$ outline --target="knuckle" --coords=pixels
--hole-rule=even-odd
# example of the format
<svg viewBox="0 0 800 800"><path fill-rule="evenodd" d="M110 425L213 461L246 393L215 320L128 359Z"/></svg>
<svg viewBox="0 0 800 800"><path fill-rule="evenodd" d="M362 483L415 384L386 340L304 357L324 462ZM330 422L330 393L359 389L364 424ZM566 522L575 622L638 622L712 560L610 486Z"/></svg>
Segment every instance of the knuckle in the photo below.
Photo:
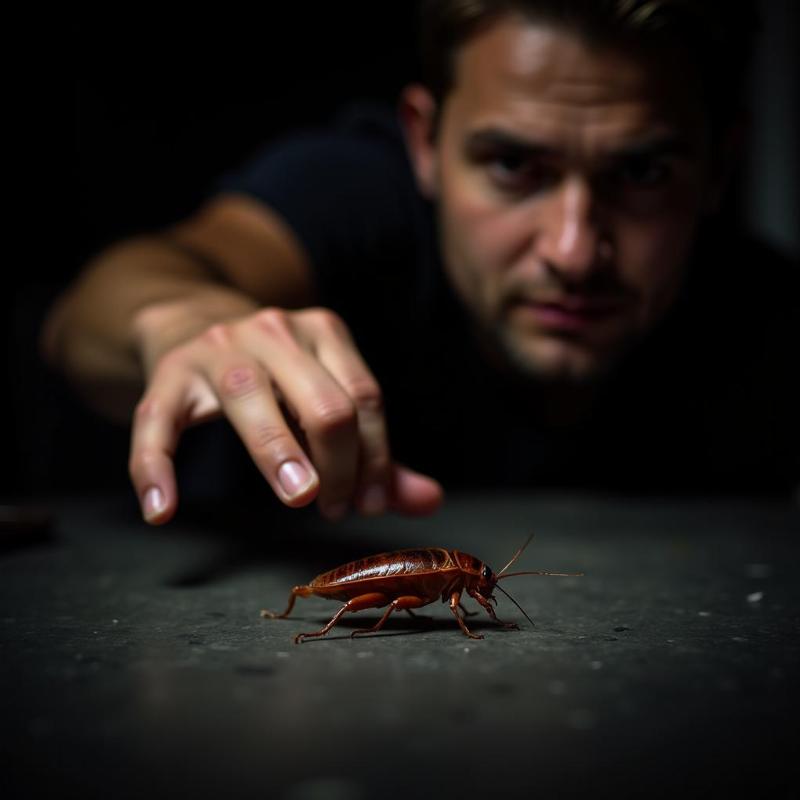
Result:
<svg viewBox="0 0 800 800"><path fill-rule="evenodd" d="M226 398L239 399L250 395L257 391L260 385L258 370L250 365L233 365L224 369L219 380L220 393Z"/></svg>
<svg viewBox="0 0 800 800"><path fill-rule="evenodd" d="M350 429L355 431L357 424L357 412L354 403L343 396L339 398L330 398L319 400L309 413L308 418L304 421L306 429L312 434L323 438L339 434Z"/></svg>
<svg viewBox="0 0 800 800"><path fill-rule="evenodd" d="M201 335L201 340L206 344L217 348L230 346L233 337L233 333L230 325L220 322L212 325L205 330Z"/></svg>
<svg viewBox="0 0 800 800"><path fill-rule="evenodd" d="M289 318L289 313L284 309L276 307L266 307L256 312L253 319L259 329L271 335L275 335L283 337L291 333L291 326Z"/></svg>
<svg viewBox="0 0 800 800"><path fill-rule="evenodd" d="M287 428L279 424L264 422L253 426L248 439L249 449L254 455L281 462L288 455L295 450L294 441Z"/></svg>
<svg viewBox="0 0 800 800"><path fill-rule="evenodd" d="M285 350L296 351L302 349L302 344L294 325L293 318L293 313L280 308L270 307L257 311L253 319L256 329L261 336L266 336L272 347L277 346Z"/></svg>
<svg viewBox="0 0 800 800"><path fill-rule="evenodd" d="M314 307L308 309L303 313L311 323L319 330L324 333L340 336L348 331L345 323L341 317L334 311L330 309L322 307Z"/></svg>
<svg viewBox="0 0 800 800"><path fill-rule="evenodd" d="M383 396L381 388L375 380L369 377L364 376L360 377L351 378L344 382L344 387L348 394L352 399L355 405L359 410L373 412L379 412L383 410Z"/></svg>
<svg viewBox="0 0 800 800"><path fill-rule="evenodd" d="M133 416L135 424L144 424L157 418L163 413L162 405L158 397L153 395L145 395L139 400L134 409Z"/></svg>
<svg viewBox="0 0 800 800"><path fill-rule="evenodd" d="M152 450L140 449L134 448L129 455L128 465L128 474L135 485L147 480L151 475L162 456L162 455Z"/></svg>
<svg viewBox="0 0 800 800"><path fill-rule="evenodd" d="M364 468L367 473L372 476L380 475L384 476L388 474L392 463L388 450L385 448L370 450L364 455Z"/></svg>

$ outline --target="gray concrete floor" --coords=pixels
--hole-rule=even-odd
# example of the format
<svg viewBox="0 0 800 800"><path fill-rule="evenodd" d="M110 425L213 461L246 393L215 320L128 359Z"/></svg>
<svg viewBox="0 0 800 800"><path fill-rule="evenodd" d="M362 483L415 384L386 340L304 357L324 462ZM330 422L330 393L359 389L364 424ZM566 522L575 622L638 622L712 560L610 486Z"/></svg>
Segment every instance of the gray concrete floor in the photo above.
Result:
<svg viewBox="0 0 800 800"><path fill-rule="evenodd" d="M303 511L257 515L186 514L166 529L150 530L138 521L126 498L53 503L54 531L51 540L0 557L3 796L31 796L36 789L58 790L60 797L265 797L291 800L479 796L710 796L725 788L757 788L785 797L800 777L793 750L797 735L800 609L800 514L789 506L753 501L635 499L533 494L456 496L432 519L353 520L332 526ZM294 645L293 634L319 628L338 606L319 599L300 600L289 620L261 620L260 608L282 609L291 586L352 558L404 547L435 545L463 549L499 569L532 530L537 534L517 568L585 572L582 578L518 577L503 584L535 621L533 628L507 599L498 594L498 616L521 623L519 632L498 629L483 612L468 622L485 639L467 640L441 602L423 609L431 619L392 618L379 635L351 640L351 631L377 620L377 610L349 616L325 638Z"/></svg>

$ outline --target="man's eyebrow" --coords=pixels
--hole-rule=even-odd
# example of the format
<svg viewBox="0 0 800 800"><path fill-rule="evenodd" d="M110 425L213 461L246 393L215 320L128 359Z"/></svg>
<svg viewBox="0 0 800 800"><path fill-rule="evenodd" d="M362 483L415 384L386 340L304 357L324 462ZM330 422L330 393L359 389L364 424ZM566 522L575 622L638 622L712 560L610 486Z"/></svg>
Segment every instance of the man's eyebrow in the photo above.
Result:
<svg viewBox="0 0 800 800"><path fill-rule="evenodd" d="M539 156L556 155L558 150L542 143L524 138L498 128L482 128L469 133L464 142L464 150L468 155L475 157L496 152L512 152L531 157Z"/></svg>
<svg viewBox="0 0 800 800"><path fill-rule="evenodd" d="M671 133L657 135L623 145L609 153L610 158L620 160L670 156L687 157L694 155L694 149L689 140L679 134Z"/></svg>
<svg viewBox="0 0 800 800"><path fill-rule="evenodd" d="M464 150L467 155L475 158L500 152L506 153L511 152L517 155L534 158L539 157L553 157L563 155L562 149L541 142L523 137L499 128L482 128L469 133L464 142ZM694 149L688 139L678 133L669 132L646 137L640 140L623 144L602 155L606 159L621 160L669 156L688 157L693 155Z"/></svg>

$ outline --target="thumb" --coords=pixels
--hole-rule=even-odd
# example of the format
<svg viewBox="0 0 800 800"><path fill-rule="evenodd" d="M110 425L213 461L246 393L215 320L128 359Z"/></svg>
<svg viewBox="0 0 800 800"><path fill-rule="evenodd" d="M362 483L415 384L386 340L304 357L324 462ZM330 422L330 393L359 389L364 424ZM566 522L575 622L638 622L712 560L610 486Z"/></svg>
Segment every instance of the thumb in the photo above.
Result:
<svg viewBox="0 0 800 800"><path fill-rule="evenodd" d="M444 491L441 485L434 479L399 464L393 464L389 485L389 508L399 513L409 515L424 515L431 514L438 510L444 497Z"/></svg>

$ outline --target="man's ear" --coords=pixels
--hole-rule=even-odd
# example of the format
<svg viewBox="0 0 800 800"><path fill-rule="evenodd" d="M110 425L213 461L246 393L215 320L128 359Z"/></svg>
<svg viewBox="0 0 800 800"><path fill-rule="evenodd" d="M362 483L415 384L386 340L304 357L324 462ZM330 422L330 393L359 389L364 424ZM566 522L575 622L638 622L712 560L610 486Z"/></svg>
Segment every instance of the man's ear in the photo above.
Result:
<svg viewBox="0 0 800 800"><path fill-rule="evenodd" d="M400 98L399 113L405 136L406 144L420 191L429 199L435 199L437 192L438 182L437 178L438 170L437 154L435 146L436 102L429 91L421 85L415 84L405 88Z"/></svg>

